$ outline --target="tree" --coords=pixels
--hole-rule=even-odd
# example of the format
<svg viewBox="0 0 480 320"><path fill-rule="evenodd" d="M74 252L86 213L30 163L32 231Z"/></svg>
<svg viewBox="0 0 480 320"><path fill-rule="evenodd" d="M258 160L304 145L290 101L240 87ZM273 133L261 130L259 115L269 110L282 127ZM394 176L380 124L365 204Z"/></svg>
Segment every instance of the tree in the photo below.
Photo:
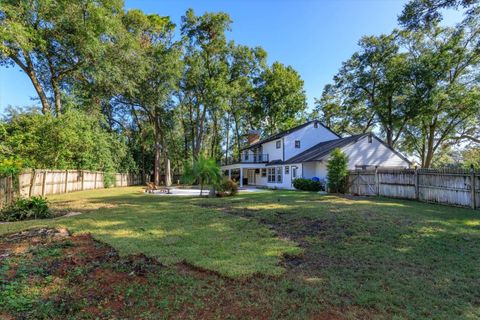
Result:
<svg viewBox="0 0 480 320"><path fill-rule="evenodd" d="M188 183L198 182L200 186L200 196L204 195L203 194L203 187L205 184L213 186L219 184L222 179L220 168L214 159L201 156L196 160L191 165L187 163L184 175L182 179Z"/></svg>
<svg viewBox="0 0 480 320"><path fill-rule="evenodd" d="M228 90L227 82L228 66L227 62L228 48L225 33L230 28L231 20L227 13L207 13L201 16L196 16L190 8L182 19L181 32L185 46L185 52L184 59L185 67L178 96L185 115L183 123L186 136L193 159L197 159L205 145L205 140L208 130L210 130L212 140L211 145L216 147L219 128L220 116L225 107ZM212 147L210 154L216 154Z"/></svg>
<svg viewBox="0 0 480 320"><path fill-rule="evenodd" d="M480 51L476 49L480 34L479 28L474 24L469 27L445 28L436 27L423 32L410 32L405 36L408 40L413 94L410 96L411 104L416 106L418 112L413 121L408 124L404 144L407 150L415 153L419 158L423 167L430 167L439 151L449 145L464 141L475 134L478 130L480 109L480 89L476 80L479 76L478 68L480 61Z"/></svg>
<svg viewBox="0 0 480 320"><path fill-rule="evenodd" d="M163 158L165 177L165 185L171 185L171 170L167 147L168 132L174 128L174 104L172 100L181 76L182 66L180 59L181 49L178 43L172 41L172 33L175 27L168 18L152 15L145 15L138 11L128 12L129 23L126 27L135 33L138 40L144 43L139 55L146 65L146 72L143 77L138 78L138 89L134 95L128 95L124 97L128 102L136 120L141 116L146 119L152 128L155 153L154 162L154 183L160 184L160 165Z"/></svg>
<svg viewBox="0 0 480 320"><path fill-rule="evenodd" d="M79 110L67 110L61 118L57 118L50 115L44 116L36 110L21 112L12 110L2 122L0 126L4 128L0 134L0 140L9 152L4 157L14 157L23 160L25 166L32 168L81 169L111 172L135 172L136 168L130 153L124 137L120 135L106 131L96 115L89 115Z"/></svg>
<svg viewBox="0 0 480 320"><path fill-rule="evenodd" d="M329 159L327 163L327 182L328 188L330 192L339 193L345 192L346 179L348 175L348 159L347 155L338 148L335 148L331 153Z"/></svg>
<svg viewBox="0 0 480 320"><path fill-rule="evenodd" d="M443 19L442 10L455 8L454 9L462 8L466 10L466 20L469 20L477 18L479 14L479 0L412 0L406 4L399 18L399 22L408 29L419 29L432 27Z"/></svg>
<svg viewBox="0 0 480 320"><path fill-rule="evenodd" d="M480 146L471 146L470 148L466 148L462 153L463 166L466 168L470 168L472 165L475 169L476 170L480 170Z"/></svg>
<svg viewBox="0 0 480 320"><path fill-rule="evenodd" d="M400 138L408 121L415 116L414 107L406 102L405 96L409 93L406 83L408 79L406 54L400 52L399 34L395 32L390 35L364 37L359 41L360 50L352 55L350 59L344 62L338 74L334 78L334 84L326 86L321 98L316 100L316 109L313 111L320 115L322 120L334 129L351 134L364 133L378 127L384 136L387 144L393 147Z"/></svg>
<svg viewBox="0 0 480 320"><path fill-rule="evenodd" d="M264 133L269 135L292 127L299 124L305 120L304 112L306 108L306 97L303 85L304 83L299 74L290 66L285 66L278 62L274 62L272 66L264 70L256 81L256 105L252 115L255 120L255 124L262 128Z"/></svg>
<svg viewBox="0 0 480 320"><path fill-rule="evenodd" d="M122 2L118 0L97 0L77 1L57 0L53 1L41 0L29 1L7 0L0 0L0 63L8 65L15 64L29 77L37 93L42 105L42 112L48 115L55 106L55 115L60 116L63 111L62 101L71 81L80 81L75 75L82 69L87 70L90 66L102 63L102 52L115 41L115 31L119 25L119 20L117 16L122 10Z"/></svg>

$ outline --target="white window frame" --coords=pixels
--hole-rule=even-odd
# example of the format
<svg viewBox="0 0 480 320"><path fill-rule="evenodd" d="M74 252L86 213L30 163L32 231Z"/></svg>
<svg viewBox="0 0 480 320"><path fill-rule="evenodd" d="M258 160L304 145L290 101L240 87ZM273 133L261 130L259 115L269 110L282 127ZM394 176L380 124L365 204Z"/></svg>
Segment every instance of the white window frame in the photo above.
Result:
<svg viewBox="0 0 480 320"><path fill-rule="evenodd" d="M267 182L270 183L275 183L276 181L276 175L275 168L273 167L271 168L267 168Z"/></svg>
<svg viewBox="0 0 480 320"><path fill-rule="evenodd" d="M285 175L290 174L290 167L289 166L285 166Z"/></svg>
<svg viewBox="0 0 480 320"><path fill-rule="evenodd" d="M298 178L297 177L297 173L298 167L296 166L292 166L292 179Z"/></svg>
<svg viewBox="0 0 480 320"><path fill-rule="evenodd" d="M267 168L261 168L261 177L267 177Z"/></svg>
<svg viewBox="0 0 480 320"><path fill-rule="evenodd" d="M283 181L283 172L282 167L277 167L276 170L277 181L275 182L279 183L282 183Z"/></svg>
<svg viewBox="0 0 480 320"><path fill-rule="evenodd" d="M277 140L276 143L276 149L281 149L281 140Z"/></svg>

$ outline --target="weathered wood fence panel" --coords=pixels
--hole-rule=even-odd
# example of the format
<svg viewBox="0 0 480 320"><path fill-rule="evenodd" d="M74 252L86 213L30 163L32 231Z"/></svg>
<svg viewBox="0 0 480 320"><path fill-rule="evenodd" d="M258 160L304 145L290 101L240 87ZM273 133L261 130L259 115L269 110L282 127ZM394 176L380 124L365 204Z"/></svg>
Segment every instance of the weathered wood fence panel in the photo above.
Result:
<svg viewBox="0 0 480 320"><path fill-rule="evenodd" d="M89 171L81 170L34 170L21 173L18 177L18 186L12 177L8 177L0 178L0 208L12 202L15 197L47 196L48 195L65 193L84 190L100 189L104 187L104 172ZM135 185L139 185L143 182L141 175L133 174L119 174L114 174L114 187L122 187Z"/></svg>
<svg viewBox="0 0 480 320"><path fill-rule="evenodd" d="M370 196L375 195L395 198L408 199L415 199L420 201L450 205L475 208L480 208L480 175L471 170L433 169L379 169L375 170L357 170L349 172L348 183L348 192L353 194Z"/></svg>

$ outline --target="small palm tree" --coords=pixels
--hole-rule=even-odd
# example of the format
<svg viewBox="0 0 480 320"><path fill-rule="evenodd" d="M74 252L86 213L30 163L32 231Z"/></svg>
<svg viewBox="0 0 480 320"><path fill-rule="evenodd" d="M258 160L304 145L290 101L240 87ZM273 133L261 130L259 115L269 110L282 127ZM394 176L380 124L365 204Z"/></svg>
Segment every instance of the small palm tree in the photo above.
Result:
<svg viewBox="0 0 480 320"><path fill-rule="evenodd" d="M198 182L200 186L200 196L204 195L203 194L203 185L217 185L221 181L222 177L220 168L214 159L208 158L201 156L198 160L194 161L193 165L187 165L182 179L188 183Z"/></svg>

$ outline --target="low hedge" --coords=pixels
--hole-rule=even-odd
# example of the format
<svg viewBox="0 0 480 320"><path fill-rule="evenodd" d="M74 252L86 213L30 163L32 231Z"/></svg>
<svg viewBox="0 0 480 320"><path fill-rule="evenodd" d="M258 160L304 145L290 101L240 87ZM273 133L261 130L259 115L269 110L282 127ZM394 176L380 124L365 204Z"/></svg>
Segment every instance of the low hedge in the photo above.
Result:
<svg viewBox="0 0 480 320"><path fill-rule="evenodd" d="M325 190L324 185L321 181L316 181L309 179L302 178L298 178L294 180L293 181L293 185L296 189L304 191L320 191Z"/></svg>

